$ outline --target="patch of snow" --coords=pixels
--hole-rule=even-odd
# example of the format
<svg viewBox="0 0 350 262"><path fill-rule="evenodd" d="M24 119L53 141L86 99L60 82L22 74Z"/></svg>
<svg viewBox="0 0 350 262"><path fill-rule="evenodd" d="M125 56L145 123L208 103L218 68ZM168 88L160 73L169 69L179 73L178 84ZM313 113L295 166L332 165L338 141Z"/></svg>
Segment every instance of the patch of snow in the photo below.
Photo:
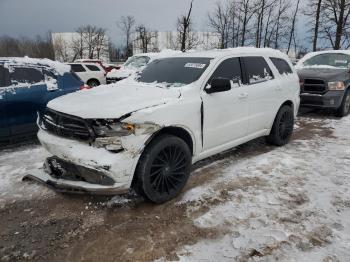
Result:
<svg viewBox="0 0 350 262"><path fill-rule="evenodd" d="M58 74L63 75L68 72L70 72L71 68L70 66L56 61L53 61L49 59L44 59L30 58L26 56L27 57L17 57L1 58L0 62L3 62L5 67L7 67L11 68L11 66L31 66L36 65L41 66L48 67L52 69Z"/></svg>
<svg viewBox="0 0 350 262"><path fill-rule="evenodd" d="M0 207L14 200L18 200L47 197L56 195L52 190L51 190L42 185L30 182L23 182L22 179L24 175L28 174L29 170L42 167L44 161L49 155L40 145L32 145L30 146L23 146L13 149L7 149L0 151Z"/></svg>
<svg viewBox="0 0 350 262"><path fill-rule="evenodd" d="M192 221L198 228L228 231L223 237L213 240L203 239L193 245L183 247L178 253L181 261L273 261L277 260L288 261L347 261L350 256L350 225L349 221L350 211L350 171L347 171L350 163L350 132L350 118L345 118L338 120L312 120L335 129L332 137L322 137L316 136L309 140L296 140L284 147L275 149L267 153L238 161L220 171L221 176L207 184L192 189L185 194L179 203L189 201L189 214L198 201L201 206L211 199L222 199L206 212Z"/></svg>

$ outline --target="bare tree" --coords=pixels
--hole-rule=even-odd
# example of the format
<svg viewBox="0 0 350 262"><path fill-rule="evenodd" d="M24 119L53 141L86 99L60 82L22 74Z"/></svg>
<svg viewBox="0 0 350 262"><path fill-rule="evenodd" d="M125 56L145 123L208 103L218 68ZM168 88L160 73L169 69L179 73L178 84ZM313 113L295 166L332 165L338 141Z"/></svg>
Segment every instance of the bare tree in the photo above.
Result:
<svg viewBox="0 0 350 262"><path fill-rule="evenodd" d="M180 44L180 49L183 53L184 52L188 49L192 48L193 42L193 35L191 31L192 22L191 17L193 5L193 0L192 0L187 15L182 15L178 18L177 25L177 29L178 37Z"/></svg>
<svg viewBox="0 0 350 262"><path fill-rule="evenodd" d="M106 30L102 28L98 28L96 31L95 42L94 40L95 44L96 58L99 59L101 58L101 54L104 53L108 53L109 48L108 47L108 38L106 32Z"/></svg>
<svg viewBox="0 0 350 262"><path fill-rule="evenodd" d="M118 21L117 26L121 29L124 34L125 40L125 47L127 55L127 56L131 56L132 54L132 45L131 36L134 30L135 25L136 21L134 17L132 16L123 16L119 22Z"/></svg>
<svg viewBox="0 0 350 262"><path fill-rule="evenodd" d="M84 55L85 48L84 41L84 29L83 27L79 27L76 31L77 35L76 37L73 37L71 47L74 53L73 61L79 57L81 59L83 59Z"/></svg>
<svg viewBox="0 0 350 262"><path fill-rule="evenodd" d="M276 26L274 33L274 48L277 49L280 47L281 38L286 37L287 33L287 30L285 30L287 24L289 20L288 14L288 10L289 10L291 6L291 2L287 0L279 0L278 7L278 11L275 22Z"/></svg>
<svg viewBox="0 0 350 262"><path fill-rule="evenodd" d="M320 30L321 16L322 12L323 14L323 0L308 0L306 7L303 12L303 14L309 18L310 19L308 19L311 25L310 27L310 31L311 31L313 36L312 43L312 49L313 51L317 51Z"/></svg>
<svg viewBox="0 0 350 262"><path fill-rule="evenodd" d="M322 13L323 18L322 29L323 37L330 42L333 49L338 50L342 48L346 48L346 49L350 47L349 23L350 7L350 0L324 0L323 7L323 15Z"/></svg>
<svg viewBox="0 0 350 262"><path fill-rule="evenodd" d="M58 60L62 62L68 62L69 60L70 55L69 52L69 46L67 42L62 36L63 35L56 35L56 36L53 40L53 47L55 51L55 56L56 60Z"/></svg>
<svg viewBox="0 0 350 262"><path fill-rule="evenodd" d="M292 41L295 40L295 27L296 23L297 15L299 11L299 8L300 0L297 0L297 3L294 13L291 26L289 40L288 44L287 53L289 53L291 48Z"/></svg>
<svg viewBox="0 0 350 262"><path fill-rule="evenodd" d="M276 0L262 0L257 2L256 3L256 11L257 19L256 24L257 24L256 28L255 39L256 47L261 47L263 42L265 47L266 46L268 37L268 33L270 29L270 26L274 26L271 22L273 14L273 10L272 5L273 7L276 2Z"/></svg>
<svg viewBox="0 0 350 262"><path fill-rule="evenodd" d="M223 49L228 47L229 40L231 27L232 17L231 4L230 6L228 2L224 3L220 2L216 2L213 12L209 13L208 15L209 25L214 31L220 35L220 48Z"/></svg>
<svg viewBox="0 0 350 262"><path fill-rule="evenodd" d="M105 29L90 25L82 26L77 29L76 33L70 42L70 47L73 52L73 56L72 61L79 57L80 58L88 57L90 59L100 59L102 54L108 54L108 38Z"/></svg>
<svg viewBox="0 0 350 262"><path fill-rule="evenodd" d="M251 0L241 0L240 3L239 9L240 9L242 25L241 37L241 46L245 46L247 40L247 36L250 30L249 25L253 16L255 13L256 7L256 3Z"/></svg>
<svg viewBox="0 0 350 262"><path fill-rule="evenodd" d="M152 40L157 38L157 32L151 32L151 31L147 29L145 25L141 24L142 25L137 26L136 30L136 34L135 45L139 48L141 49L142 53L146 53L149 52L150 45L152 44Z"/></svg>

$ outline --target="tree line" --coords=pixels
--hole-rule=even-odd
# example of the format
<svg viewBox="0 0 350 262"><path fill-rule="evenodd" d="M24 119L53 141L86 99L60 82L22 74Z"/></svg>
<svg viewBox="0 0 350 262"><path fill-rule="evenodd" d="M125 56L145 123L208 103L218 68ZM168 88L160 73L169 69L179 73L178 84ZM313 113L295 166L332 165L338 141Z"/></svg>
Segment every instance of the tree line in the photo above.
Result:
<svg viewBox="0 0 350 262"><path fill-rule="evenodd" d="M289 53L292 49L295 53L305 52L310 49L314 51L321 49L350 49L350 0L297 0L293 1L287 0L227 0L216 2L213 9L208 12L207 19L208 31L213 32L218 39L218 48L224 48L246 46L267 47L285 50ZM7 36L0 37L0 56L21 56L26 55L40 58L44 57L66 61L74 60L80 58L100 58L102 54L108 53L111 57L118 60L131 56L135 48L144 52L154 51L154 44L158 35L157 30L150 29L147 25L137 22L135 18L129 15L121 17L117 24L122 34L124 41L120 48L116 48L109 40L105 29L91 25L82 26L77 29L74 38L68 43L59 37L53 40L50 33L45 37L37 37L33 39L25 38L15 38ZM193 12L196 4L201 3L196 0L190 0L187 12L180 15L174 23L176 27L176 33L171 48L185 51L196 47L201 44L194 29ZM301 16L304 16L305 27L309 32L307 36L298 35L297 25ZM309 43L309 49L305 43Z"/></svg>

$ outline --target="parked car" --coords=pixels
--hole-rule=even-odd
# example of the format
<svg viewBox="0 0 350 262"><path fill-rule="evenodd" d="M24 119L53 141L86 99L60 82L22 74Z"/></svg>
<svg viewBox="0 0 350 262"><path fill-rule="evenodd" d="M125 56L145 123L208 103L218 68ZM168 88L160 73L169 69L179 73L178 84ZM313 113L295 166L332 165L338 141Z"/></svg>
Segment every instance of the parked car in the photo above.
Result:
<svg viewBox="0 0 350 262"><path fill-rule="evenodd" d="M164 50L164 51L157 53L147 53L137 54L129 58L120 68L121 69L114 69L109 72L106 77L106 80L107 84L114 83L124 79L140 71L146 67L149 63L157 59L159 59L173 55L180 52L170 50Z"/></svg>
<svg viewBox="0 0 350 262"><path fill-rule="evenodd" d="M100 86L98 85L106 84L106 73L105 71L99 64L95 63L72 63L68 64L71 66L73 72L75 72L84 82L86 84L91 87Z"/></svg>
<svg viewBox="0 0 350 262"><path fill-rule="evenodd" d="M305 107L330 109L334 110L337 116L343 117L349 114L350 110L350 51L346 50L339 50L337 51L326 51L310 53L298 62L296 68L300 79L301 93L301 105Z"/></svg>
<svg viewBox="0 0 350 262"><path fill-rule="evenodd" d="M107 73L114 69L119 70L120 68L120 66L119 65L109 64L104 63L102 60L96 59L78 59L73 62L75 63L96 63L100 65L105 71Z"/></svg>
<svg viewBox="0 0 350 262"><path fill-rule="evenodd" d="M151 62L135 79L130 78L114 85L118 88L107 86L56 99L50 102L39 124L41 129L37 135L42 144L53 156L46 161L45 170L33 170L30 177L48 184L59 190L105 194L125 193L131 187L151 201L161 203L170 200L182 190L190 174L192 164L200 160L224 151L261 136L266 136L269 143L279 146L287 144L293 132L294 118L299 108L299 80L287 56L278 51L270 49L240 48L236 49L185 53Z"/></svg>
<svg viewBox="0 0 350 262"><path fill-rule="evenodd" d="M13 139L35 134L38 129L36 124L37 116L37 111L44 110L48 101L60 96L77 91L83 86L83 83L74 73L70 72L70 67L61 63L48 60L25 58L0 58L0 140L4 142Z"/></svg>

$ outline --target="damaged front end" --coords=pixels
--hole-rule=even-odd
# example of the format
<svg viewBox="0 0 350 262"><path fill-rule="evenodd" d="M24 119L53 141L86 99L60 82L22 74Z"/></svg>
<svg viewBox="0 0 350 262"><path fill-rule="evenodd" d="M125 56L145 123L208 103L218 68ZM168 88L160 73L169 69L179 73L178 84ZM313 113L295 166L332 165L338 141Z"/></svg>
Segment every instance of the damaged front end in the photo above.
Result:
<svg viewBox="0 0 350 262"><path fill-rule="evenodd" d="M115 182L112 178L100 171L71 163L56 157L48 157L44 163L43 167L40 169L34 170L24 177L23 180L31 180L43 183L59 192L76 193L86 193L106 195L113 195L128 192L123 186L116 186Z"/></svg>
<svg viewBox="0 0 350 262"><path fill-rule="evenodd" d="M115 120L107 119L91 119L87 120L48 109L40 118L38 123L40 128L38 135L40 141L44 148L54 156L47 159L42 169L33 170L24 178L41 182L59 191L81 193L104 194L116 194L125 193L129 190L137 163L144 147L145 141L155 132L160 129L160 126L151 123L137 124L122 123L120 119Z"/></svg>

